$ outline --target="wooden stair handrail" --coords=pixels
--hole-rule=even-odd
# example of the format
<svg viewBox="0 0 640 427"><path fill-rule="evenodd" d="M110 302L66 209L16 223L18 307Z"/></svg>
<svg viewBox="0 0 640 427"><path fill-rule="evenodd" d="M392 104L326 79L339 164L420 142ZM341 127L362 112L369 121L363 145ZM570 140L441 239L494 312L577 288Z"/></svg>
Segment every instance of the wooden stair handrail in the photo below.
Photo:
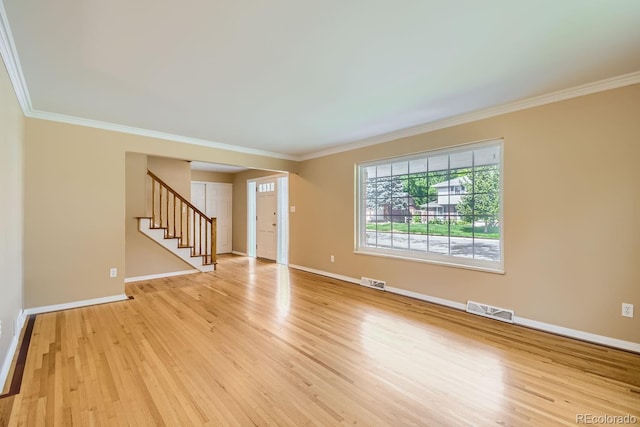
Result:
<svg viewBox="0 0 640 427"><path fill-rule="evenodd" d="M147 175L149 175L152 179L156 181L163 186L184 203L190 208L210 222L211 222L211 219L187 200L183 197L175 190L150 171L147 171Z"/></svg>

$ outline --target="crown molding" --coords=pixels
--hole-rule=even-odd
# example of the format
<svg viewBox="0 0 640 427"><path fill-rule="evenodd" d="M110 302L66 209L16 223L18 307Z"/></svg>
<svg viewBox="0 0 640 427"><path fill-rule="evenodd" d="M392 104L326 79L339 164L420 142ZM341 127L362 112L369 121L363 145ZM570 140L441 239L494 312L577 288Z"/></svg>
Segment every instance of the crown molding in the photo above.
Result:
<svg viewBox="0 0 640 427"><path fill-rule="evenodd" d="M217 142L145 129L129 126L66 115L35 110L33 110L25 114L27 117L82 126L148 137L153 138L202 146L246 154L256 155L295 161L297 157L290 155Z"/></svg>
<svg viewBox="0 0 640 427"><path fill-rule="evenodd" d="M446 128L560 101L640 83L640 71L606 79L498 106L492 107L383 134L304 155L290 155L178 135L72 116L34 110L10 28L3 2L0 0L0 54L5 64L17 98L25 116L40 119L137 135L242 153L296 161L303 161L366 147L403 138Z"/></svg>
<svg viewBox="0 0 640 427"><path fill-rule="evenodd" d="M431 122L375 136L354 142L340 145L336 147L301 156L296 159L302 161L317 158L361 148L442 129L522 110L595 93L640 83L640 71L602 80L546 94L513 102L499 106L479 110L465 114Z"/></svg>
<svg viewBox="0 0 640 427"><path fill-rule="evenodd" d="M3 2L0 0L0 55L4 62L19 103L25 115L32 109L30 97L17 52L10 28L9 22L6 13Z"/></svg>

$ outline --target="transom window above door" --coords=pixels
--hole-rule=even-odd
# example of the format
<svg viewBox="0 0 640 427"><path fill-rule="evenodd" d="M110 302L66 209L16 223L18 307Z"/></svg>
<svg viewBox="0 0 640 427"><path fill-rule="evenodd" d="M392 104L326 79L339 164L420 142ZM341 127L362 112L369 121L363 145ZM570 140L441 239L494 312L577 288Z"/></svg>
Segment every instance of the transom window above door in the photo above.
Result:
<svg viewBox="0 0 640 427"><path fill-rule="evenodd" d="M263 192L271 192L275 191L275 183L273 182L269 183L267 183L259 184L257 187L257 191L262 193Z"/></svg>

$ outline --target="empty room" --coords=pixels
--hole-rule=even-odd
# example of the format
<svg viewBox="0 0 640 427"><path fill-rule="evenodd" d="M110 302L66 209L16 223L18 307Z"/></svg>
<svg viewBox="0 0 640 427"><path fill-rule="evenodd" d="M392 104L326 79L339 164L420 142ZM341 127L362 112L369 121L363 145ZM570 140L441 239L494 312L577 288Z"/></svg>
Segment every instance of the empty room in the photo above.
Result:
<svg viewBox="0 0 640 427"><path fill-rule="evenodd" d="M203 2L62 2L0 0L0 388L0 426L466 426L639 425L640 417L640 142L640 1L634 0L445 1Z"/></svg>

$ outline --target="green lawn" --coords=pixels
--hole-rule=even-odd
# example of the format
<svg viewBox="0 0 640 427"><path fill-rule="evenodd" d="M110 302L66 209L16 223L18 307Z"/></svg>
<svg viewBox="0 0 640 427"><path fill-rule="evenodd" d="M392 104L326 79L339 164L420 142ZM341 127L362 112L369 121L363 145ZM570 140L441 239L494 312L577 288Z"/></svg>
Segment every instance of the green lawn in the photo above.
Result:
<svg viewBox="0 0 640 427"><path fill-rule="evenodd" d="M433 223L427 224L388 223L367 223L367 230L373 231L386 232L391 231L392 227L394 232L404 233L437 235L444 236L449 235L453 237L474 237L473 233L475 230L475 237L479 238L496 239L500 239L499 231L499 227L489 227L487 233L484 232L484 226L476 226L474 231L470 223L465 223L451 224L449 234L449 225L445 224L437 224Z"/></svg>

